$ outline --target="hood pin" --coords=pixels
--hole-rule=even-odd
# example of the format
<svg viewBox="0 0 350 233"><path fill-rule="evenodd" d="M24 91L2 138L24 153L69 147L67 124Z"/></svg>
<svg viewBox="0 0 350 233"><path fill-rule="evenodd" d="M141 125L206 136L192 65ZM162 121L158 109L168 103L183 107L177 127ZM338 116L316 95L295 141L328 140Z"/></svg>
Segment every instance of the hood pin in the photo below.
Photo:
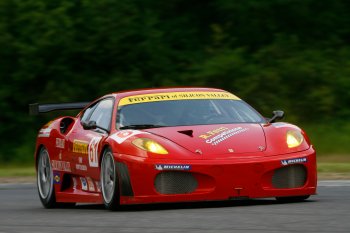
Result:
<svg viewBox="0 0 350 233"><path fill-rule="evenodd" d="M198 149L194 152L201 155L202 155L202 151L199 149Z"/></svg>

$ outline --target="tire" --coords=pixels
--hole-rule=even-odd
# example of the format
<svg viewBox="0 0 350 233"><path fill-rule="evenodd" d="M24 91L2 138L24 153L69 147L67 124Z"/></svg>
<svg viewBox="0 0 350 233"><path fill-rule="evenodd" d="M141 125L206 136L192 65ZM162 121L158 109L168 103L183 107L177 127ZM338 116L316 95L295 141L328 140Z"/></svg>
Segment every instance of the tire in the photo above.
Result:
<svg viewBox="0 0 350 233"><path fill-rule="evenodd" d="M42 147L40 150L37 161L37 185L38 189L39 197L42 203L45 208L53 208L57 206L57 205L53 183L53 171L52 171L50 159L49 154L46 148Z"/></svg>
<svg viewBox="0 0 350 233"><path fill-rule="evenodd" d="M276 197L276 199L277 201L282 203L295 202L300 202L305 200L309 198L310 196L311 195L306 195L304 196L298 196L282 197Z"/></svg>
<svg viewBox="0 0 350 233"><path fill-rule="evenodd" d="M66 203L62 203L58 202L55 207L58 208L64 209L68 209L72 208L76 206L76 203L72 202Z"/></svg>
<svg viewBox="0 0 350 233"><path fill-rule="evenodd" d="M101 187L102 195L105 208L109 210L116 210L120 206L120 202L119 179L119 175L118 177L115 161L113 155L113 154L110 149L108 149L104 151L103 156L101 162L101 169L100 173Z"/></svg>

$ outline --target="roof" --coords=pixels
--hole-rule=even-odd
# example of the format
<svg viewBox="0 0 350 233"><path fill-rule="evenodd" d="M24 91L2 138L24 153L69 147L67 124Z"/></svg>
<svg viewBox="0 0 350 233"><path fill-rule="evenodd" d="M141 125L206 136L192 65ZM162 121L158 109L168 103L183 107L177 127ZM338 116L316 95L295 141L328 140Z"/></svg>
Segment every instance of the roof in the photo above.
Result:
<svg viewBox="0 0 350 233"><path fill-rule="evenodd" d="M118 92L111 93L119 96L117 97L121 98L129 96L147 94L159 93L170 92L196 92L194 91L201 92L209 91L212 92L227 92L227 91L220 89L215 88L197 87L171 87L167 88L154 88L144 89L130 90Z"/></svg>

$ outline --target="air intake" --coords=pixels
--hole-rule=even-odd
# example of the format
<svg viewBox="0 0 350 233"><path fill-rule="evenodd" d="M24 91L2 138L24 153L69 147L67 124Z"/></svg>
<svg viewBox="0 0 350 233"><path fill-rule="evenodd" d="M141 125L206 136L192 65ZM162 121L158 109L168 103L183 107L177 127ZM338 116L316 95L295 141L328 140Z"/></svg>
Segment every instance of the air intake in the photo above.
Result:
<svg viewBox="0 0 350 233"><path fill-rule="evenodd" d="M280 168L275 170L272 179L272 183L273 187L278 188L296 188L304 186L307 179L307 173L306 169L303 165L297 164L298 165L293 165Z"/></svg>
<svg viewBox="0 0 350 233"><path fill-rule="evenodd" d="M198 185L198 183L196 179L191 173L185 172L176 172L173 171L169 172L164 172L160 173L156 176L155 183L155 187L157 191L158 192L162 194L183 194L190 193L195 191Z"/></svg>

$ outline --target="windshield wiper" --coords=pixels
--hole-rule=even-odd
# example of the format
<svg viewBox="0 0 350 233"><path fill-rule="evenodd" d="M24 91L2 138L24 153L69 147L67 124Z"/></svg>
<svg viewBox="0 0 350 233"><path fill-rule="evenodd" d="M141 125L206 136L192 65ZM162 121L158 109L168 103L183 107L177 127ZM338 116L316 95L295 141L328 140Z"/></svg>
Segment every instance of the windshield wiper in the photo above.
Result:
<svg viewBox="0 0 350 233"><path fill-rule="evenodd" d="M146 124L137 124L133 125L129 125L120 127L119 129L142 129L155 128L166 127L166 125L162 125Z"/></svg>

